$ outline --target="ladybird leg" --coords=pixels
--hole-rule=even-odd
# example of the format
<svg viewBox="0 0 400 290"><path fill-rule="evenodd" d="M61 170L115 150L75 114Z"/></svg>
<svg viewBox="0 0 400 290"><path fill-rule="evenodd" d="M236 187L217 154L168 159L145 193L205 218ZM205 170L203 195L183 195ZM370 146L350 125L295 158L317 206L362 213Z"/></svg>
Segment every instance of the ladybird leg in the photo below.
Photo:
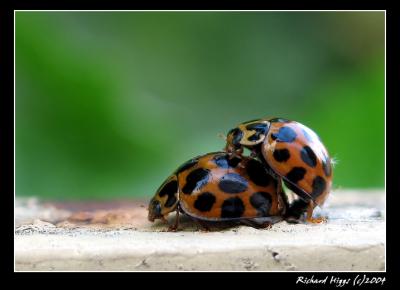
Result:
<svg viewBox="0 0 400 290"><path fill-rule="evenodd" d="M283 182L281 177L279 177L276 179L277 185L277 192L279 197L278 202L279 202L278 205L280 209L284 208L284 215L289 209L289 202L288 197L286 193L283 188L282 182Z"/></svg>
<svg viewBox="0 0 400 290"><path fill-rule="evenodd" d="M241 156L243 152L243 146L235 146L231 144L227 144L224 148L223 150L235 156Z"/></svg>
<svg viewBox="0 0 400 290"><path fill-rule="evenodd" d="M316 205L311 199L307 208L306 219L307 222L312 223L321 223L326 222L326 217L322 217L314 218L312 216L313 211Z"/></svg>
<svg viewBox="0 0 400 290"><path fill-rule="evenodd" d="M196 219L195 219L197 223L201 226L201 231L204 232L210 232L210 229L208 225L204 222L200 220Z"/></svg>
<svg viewBox="0 0 400 290"><path fill-rule="evenodd" d="M312 218L312 215L314 208L316 205L312 200L309 194L308 194L299 188L288 181L284 180L286 186L300 198L293 201L290 206L285 218L288 223L298 223L303 221L303 214L306 213L306 221L312 223L321 223L325 218Z"/></svg>
<svg viewBox="0 0 400 290"><path fill-rule="evenodd" d="M283 218L280 216L271 216L269 217L262 217L246 219L241 220L241 223L253 227L257 229L269 229L273 226L272 225L282 220Z"/></svg>
<svg viewBox="0 0 400 290"><path fill-rule="evenodd" d="M210 232L210 228L209 227L205 222L201 220L196 218L189 215L189 216L196 224L200 226L200 230L204 232Z"/></svg>
<svg viewBox="0 0 400 290"><path fill-rule="evenodd" d="M293 201L289 208L288 212L285 215L285 220L289 223L298 223L303 222L303 217L302 219L304 212L306 215L305 220L306 222L315 224L316 223L321 223L326 221L326 217L320 217L316 218L312 217L313 211L316 205L312 200L306 201L302 199L298 199L294 201Z"/></svg>
<svg viewBox="0 0 400 290"><path fill-rule="evenodd" d="M277 180L277 192L280 194L284 193L283 192L282 179L283 178L279 177L275 180Z"/></svg>
<svg viewBox="0 0 400 290"><path fill-rule="evenodd" d="M174 225L171 225L168 229L168 231L173 231L173 232L177 231L179 224L179 206L177 206L176 212L176 216Z"/></svg>
<svg viewBox="0 0 400 290"><path fill-rule="evenodd" d="M265 223L260 223L250 219L244 219L246 220L241 220L241 223L248 226L258 229L264 229L262 228L269 229L272 227L272 223L269 221L263 222Z"/></svg>
<svg viewBox="0 0 400 290"><path fill-rule="evenodd" d="M243 147L240 147L240 148L236 150L230 151L229 158L230 159L232 159L236 157L240 157L238 158L242 157L243 151L244 151Z"/></svg>
<svg viewBox="0 0 400 290"><path fill-rule="evenodd" d="M252 150L250 154L251 159L252 158L256 158L260 156L259 155L257 151L256 150Z"/></svg>
<svg viewBox="0 0 400 290"><path fill-rule="evenodd" d="M299 223L304 221L303 219L303 215L307 210L309 205L309 201L306 201L300 198L295 200L289 205L287 212L284 214L284 218L286 222L291 223Z"/></svg>
<svg viewBox="0 0 400 290"><path fill-rule="evenodd" d="M163 216L162 215L161 220L162 222L166 224L169 224L167 219Z"/></svg>
<svg viewBox="0 0 400 290"><path fill-rule="evenodd" d="M229 153L229 157L228 157L230 160L234 158L238 158L242 159L243 155L242 155L244 150L243 147L240 147L240 148ZM242 162L241 160L237 166L243 169L245 168L245 164L243 164L243 159Z"/></svg>

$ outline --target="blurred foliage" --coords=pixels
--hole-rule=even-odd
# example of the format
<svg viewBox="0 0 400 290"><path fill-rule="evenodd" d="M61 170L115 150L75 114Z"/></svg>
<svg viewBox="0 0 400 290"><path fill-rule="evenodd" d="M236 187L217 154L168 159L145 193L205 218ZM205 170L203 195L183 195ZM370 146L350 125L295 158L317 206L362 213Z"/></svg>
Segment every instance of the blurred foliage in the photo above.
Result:
<svg viewBox="0 0 400 290"><path fill-rule="evenodd" d="M225 142L217 133L225 133L239 122L266 116L278 116L299 121L315 130L338 162L335 168L334 188L384 187L384 83L384 12L116 12L22 12L16 12L16 194L62 199L73 198L149 197L173 170L190 158L203 153L221 150Z"/></svg>

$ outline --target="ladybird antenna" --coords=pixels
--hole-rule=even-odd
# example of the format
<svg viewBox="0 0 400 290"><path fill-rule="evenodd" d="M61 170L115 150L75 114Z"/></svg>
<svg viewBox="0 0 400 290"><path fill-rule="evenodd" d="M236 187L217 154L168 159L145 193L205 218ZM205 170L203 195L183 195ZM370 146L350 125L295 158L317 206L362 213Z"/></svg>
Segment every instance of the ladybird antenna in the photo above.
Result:
<svg viewBox="0 0 400 290"><path fill-rule="evenodd" d="M222 133L218 133L217 136L225 141L227 140L227 139L226 135Z"/></svg>
<svg viewBox="0 0 400 290"><path fill-rule="evenodd" d="M335 156L331 158L331 161L332 167L335 167L339 162L338 158Z"/></svg>

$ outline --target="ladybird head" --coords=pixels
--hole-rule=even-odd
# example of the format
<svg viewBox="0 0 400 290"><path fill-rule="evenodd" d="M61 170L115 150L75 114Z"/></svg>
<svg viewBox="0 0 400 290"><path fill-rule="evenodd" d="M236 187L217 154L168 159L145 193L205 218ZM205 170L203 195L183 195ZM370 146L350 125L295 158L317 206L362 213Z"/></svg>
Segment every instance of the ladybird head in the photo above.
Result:
<svg viewBox="0 0 400 290"><path fill-rule="evenodd" d="M228 132L226 140L227 140L227 144L225 149L229 152L237 151L243 146L249 148L254 146L264 141L269 128L270 122L265 119L254 120L245 122L238 125L237 127L232 129Z"/></svg>
<svg viewBox="0 0 400 290"><path fill-rule="evenodd" d="M242 140L243 132L237 127L232 129L228 132L226 139L226 149L228 152L232 152L236 151L240 149L242 145L240 144L241 138Z"/></svg>
<svg viewBox="0 0 400 290"><path fill-rule="evenodd" d="M160 201L155 197L153 197L150 202L148 209L149 213L148 214L148 220L152 222L156 219L161 218L163 218L162 211L162 207Z"/></svg>
<svg viewBox="0 0 400 290"><path fill-rule="evenodd" d="M160 187L157 191L155 195L150 201L148 208L148 220L152 222L156 219L164 219L168 214L176 209L178 202L178 184L176 175L173 175L167 179Z"/></svg>

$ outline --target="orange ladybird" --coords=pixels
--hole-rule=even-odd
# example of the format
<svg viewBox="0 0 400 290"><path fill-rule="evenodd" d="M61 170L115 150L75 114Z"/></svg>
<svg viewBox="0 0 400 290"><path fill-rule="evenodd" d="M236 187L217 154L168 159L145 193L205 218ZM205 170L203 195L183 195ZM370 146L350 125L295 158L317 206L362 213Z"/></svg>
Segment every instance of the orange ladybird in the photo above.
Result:
<svg viewBox="0 0 400 290"><path fill-rule="evenodd" d="M316 219L312 218L312 213L315 206L322 206L331 191L333 177L331 159L325 147L315 132L309 128L300 123L280 118L266 118L242 123L235 128L229 131L225 150L235 156L241 156L244 147L250 149L253 155L263 162L265 166L269 166L271 170L270 174L275 174L280 178L282 178L287 187L297 194L301 199L294 202L290 210L297 219L301 214L307 211L307 220L311 222L319 222L324 220L324 218Z"/></svg>
<svg viewBox="0 0 400 290"><path fill-rule="evenodd" d="M148 209L148 218L151 222L157 219L164 219L170 213L174 211L177 213L176 222L170 229L175 231L178 226L179 212L182 212L204 225L202 222L236 221L256 227L265 227L282 220L286 209L286 201L282 192L278 192L278 181L270 175L260 161L253 158L241 156L232 157L227 152L214 152L193 158L182 165L162 184L150 202Z"/></svg>

